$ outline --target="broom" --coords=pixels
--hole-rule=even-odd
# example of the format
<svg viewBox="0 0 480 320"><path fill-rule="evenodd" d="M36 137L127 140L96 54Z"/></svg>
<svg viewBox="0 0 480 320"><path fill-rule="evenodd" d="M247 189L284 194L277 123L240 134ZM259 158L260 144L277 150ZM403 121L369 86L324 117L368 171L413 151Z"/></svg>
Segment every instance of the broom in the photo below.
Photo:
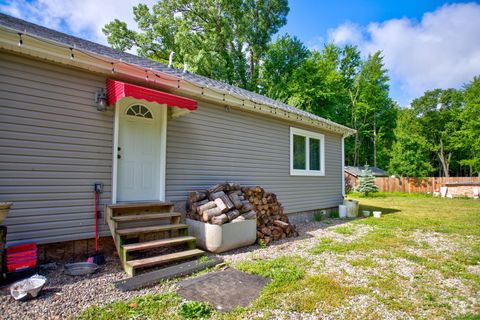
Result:
<svg viewBox="0 0 480 320"><path fill-rule="evenodd" d="M98 208L97 204L98 198L98 193L97 189L95 189L94 194L94 208L95 230L95 254L87 259L87 262L92 263L99 265L105 264L105 260L104 256L100 253L99 252L99 242L98 221Z"/></svg>

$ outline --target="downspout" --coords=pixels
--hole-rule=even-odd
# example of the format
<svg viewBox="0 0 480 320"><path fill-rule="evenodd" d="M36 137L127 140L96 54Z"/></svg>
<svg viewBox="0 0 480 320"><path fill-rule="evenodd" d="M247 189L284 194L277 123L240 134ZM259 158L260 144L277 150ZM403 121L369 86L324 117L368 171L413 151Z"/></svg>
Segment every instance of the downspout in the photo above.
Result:
<svg viewBox="0 0 480 320"><path fill-rule="evenodd" d="M169 56L169 61L168 68L172 68L173 64L173 58L175 54L175 53L176 52L172 51Z"/></svg>
<svg viewBox="0 0 480 320"><path fill-rule="evenodd" d="M345 173L344 175L345 169L344 170L345 164L345 156L344 145L344 141L346 134L342 135L341 146L341 180L342 192L342 196L344 199L346 195L345 192Z"/></svg>

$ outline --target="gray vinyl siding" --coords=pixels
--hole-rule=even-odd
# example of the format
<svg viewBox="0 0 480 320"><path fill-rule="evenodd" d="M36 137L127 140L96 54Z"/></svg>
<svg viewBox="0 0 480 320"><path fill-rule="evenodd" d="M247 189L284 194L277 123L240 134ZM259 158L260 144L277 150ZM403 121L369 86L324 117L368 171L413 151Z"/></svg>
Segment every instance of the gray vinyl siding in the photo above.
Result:
<svg viewBox="0 0 480 320"><path fill-rule="evenodd" d="M10 214L4 223L8 228L8 241L36 241L40 243L47 243L86 238L92 238L94 234L93 203L93 182L104 182L104 192L101 197L101 203L111 202L113 124L113 112L98 112L93 104L94 96L97 89L105 86L105 78L91 74L0 52L0 201L14 201ZM102 234L110 235L106 227L102 222L101 227Z"/></svg>
<svg viewBox="0 0 480 320"><path fill-rule="evenodd" d="M4 224L8 227L8 242L33 241L46 243L92 238L94 234L93 205L93 184L100 181L105 185L100 203L105 204L111 201L113 125L113 111L98 112L92 104L96 90L105 86L105 78L93 74L0 52L0 201L13 201L14 205ZM182 117L168 121L166 177L166 199L172 201L184 201L188 191L205 188L219 182L235 181L245 185L260 185L277 194L288 213L337 206L341 198L341 136L232 108L228 113L223 106L200 103L198 110ZM325 133L325 177L290 176L289 126ZM101 235L111 235L105 224L101 222Z"/></svg>
<svg viewBox="0 0 480 320"><path fill-rule="evenodd" d="M169 121L167 133L166 196L169 201L186 200L186 192L190 190L203 189L216 183L227 181L234 181L246 185L259 185L271 192L276 193L286 212L291 213L337 206L342 199L341 184L342 175L341 164L341 136L255 114L232 108L228 113L224 107L201 103L197 111L176 119ZM325 134L325 176L290 176L290 126Z"/></svg>

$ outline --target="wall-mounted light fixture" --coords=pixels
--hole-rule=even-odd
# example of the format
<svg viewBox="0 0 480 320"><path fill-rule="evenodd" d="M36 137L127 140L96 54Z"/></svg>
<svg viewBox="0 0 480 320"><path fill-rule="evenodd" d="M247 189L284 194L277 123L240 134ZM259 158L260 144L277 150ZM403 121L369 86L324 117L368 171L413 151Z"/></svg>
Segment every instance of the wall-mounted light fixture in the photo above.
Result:
<svg viewBox="0 0 480 320"><path fill-rule="evenodd" d="M102 88L96 92L95 100L95 104L98 111L105 111L107 108L107 96L105 90Z"/></svg>

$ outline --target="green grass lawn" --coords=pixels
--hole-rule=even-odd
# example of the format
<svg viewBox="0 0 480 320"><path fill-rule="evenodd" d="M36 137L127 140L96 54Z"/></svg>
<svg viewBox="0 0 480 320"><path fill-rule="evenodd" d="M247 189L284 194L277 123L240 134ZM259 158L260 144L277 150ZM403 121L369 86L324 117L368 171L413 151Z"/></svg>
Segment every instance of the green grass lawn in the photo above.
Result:
<svg viewBox="0 0 480 320"><path fill-rule="evenodd" d="M415 196L379 194L368 198L353 195L361 204L361 210L381 210L383 214L380 220L372 217L349 220L327 219L302 227L303 237L265 248L260 247L242 256L241 262L231 262L232 266L246 272L270 277L273 281L266 286L259 298L248 308L240 308L229 313L221 314L202 304L183 301L174 291L150 295L136 298L130 301L121 301L102 307L91 306L78 318L85 319L182 319L191 318L234 319L293 319L303 317L343 319L480 319L480 201L464 199L441 199L422 196Z"/></svg>

